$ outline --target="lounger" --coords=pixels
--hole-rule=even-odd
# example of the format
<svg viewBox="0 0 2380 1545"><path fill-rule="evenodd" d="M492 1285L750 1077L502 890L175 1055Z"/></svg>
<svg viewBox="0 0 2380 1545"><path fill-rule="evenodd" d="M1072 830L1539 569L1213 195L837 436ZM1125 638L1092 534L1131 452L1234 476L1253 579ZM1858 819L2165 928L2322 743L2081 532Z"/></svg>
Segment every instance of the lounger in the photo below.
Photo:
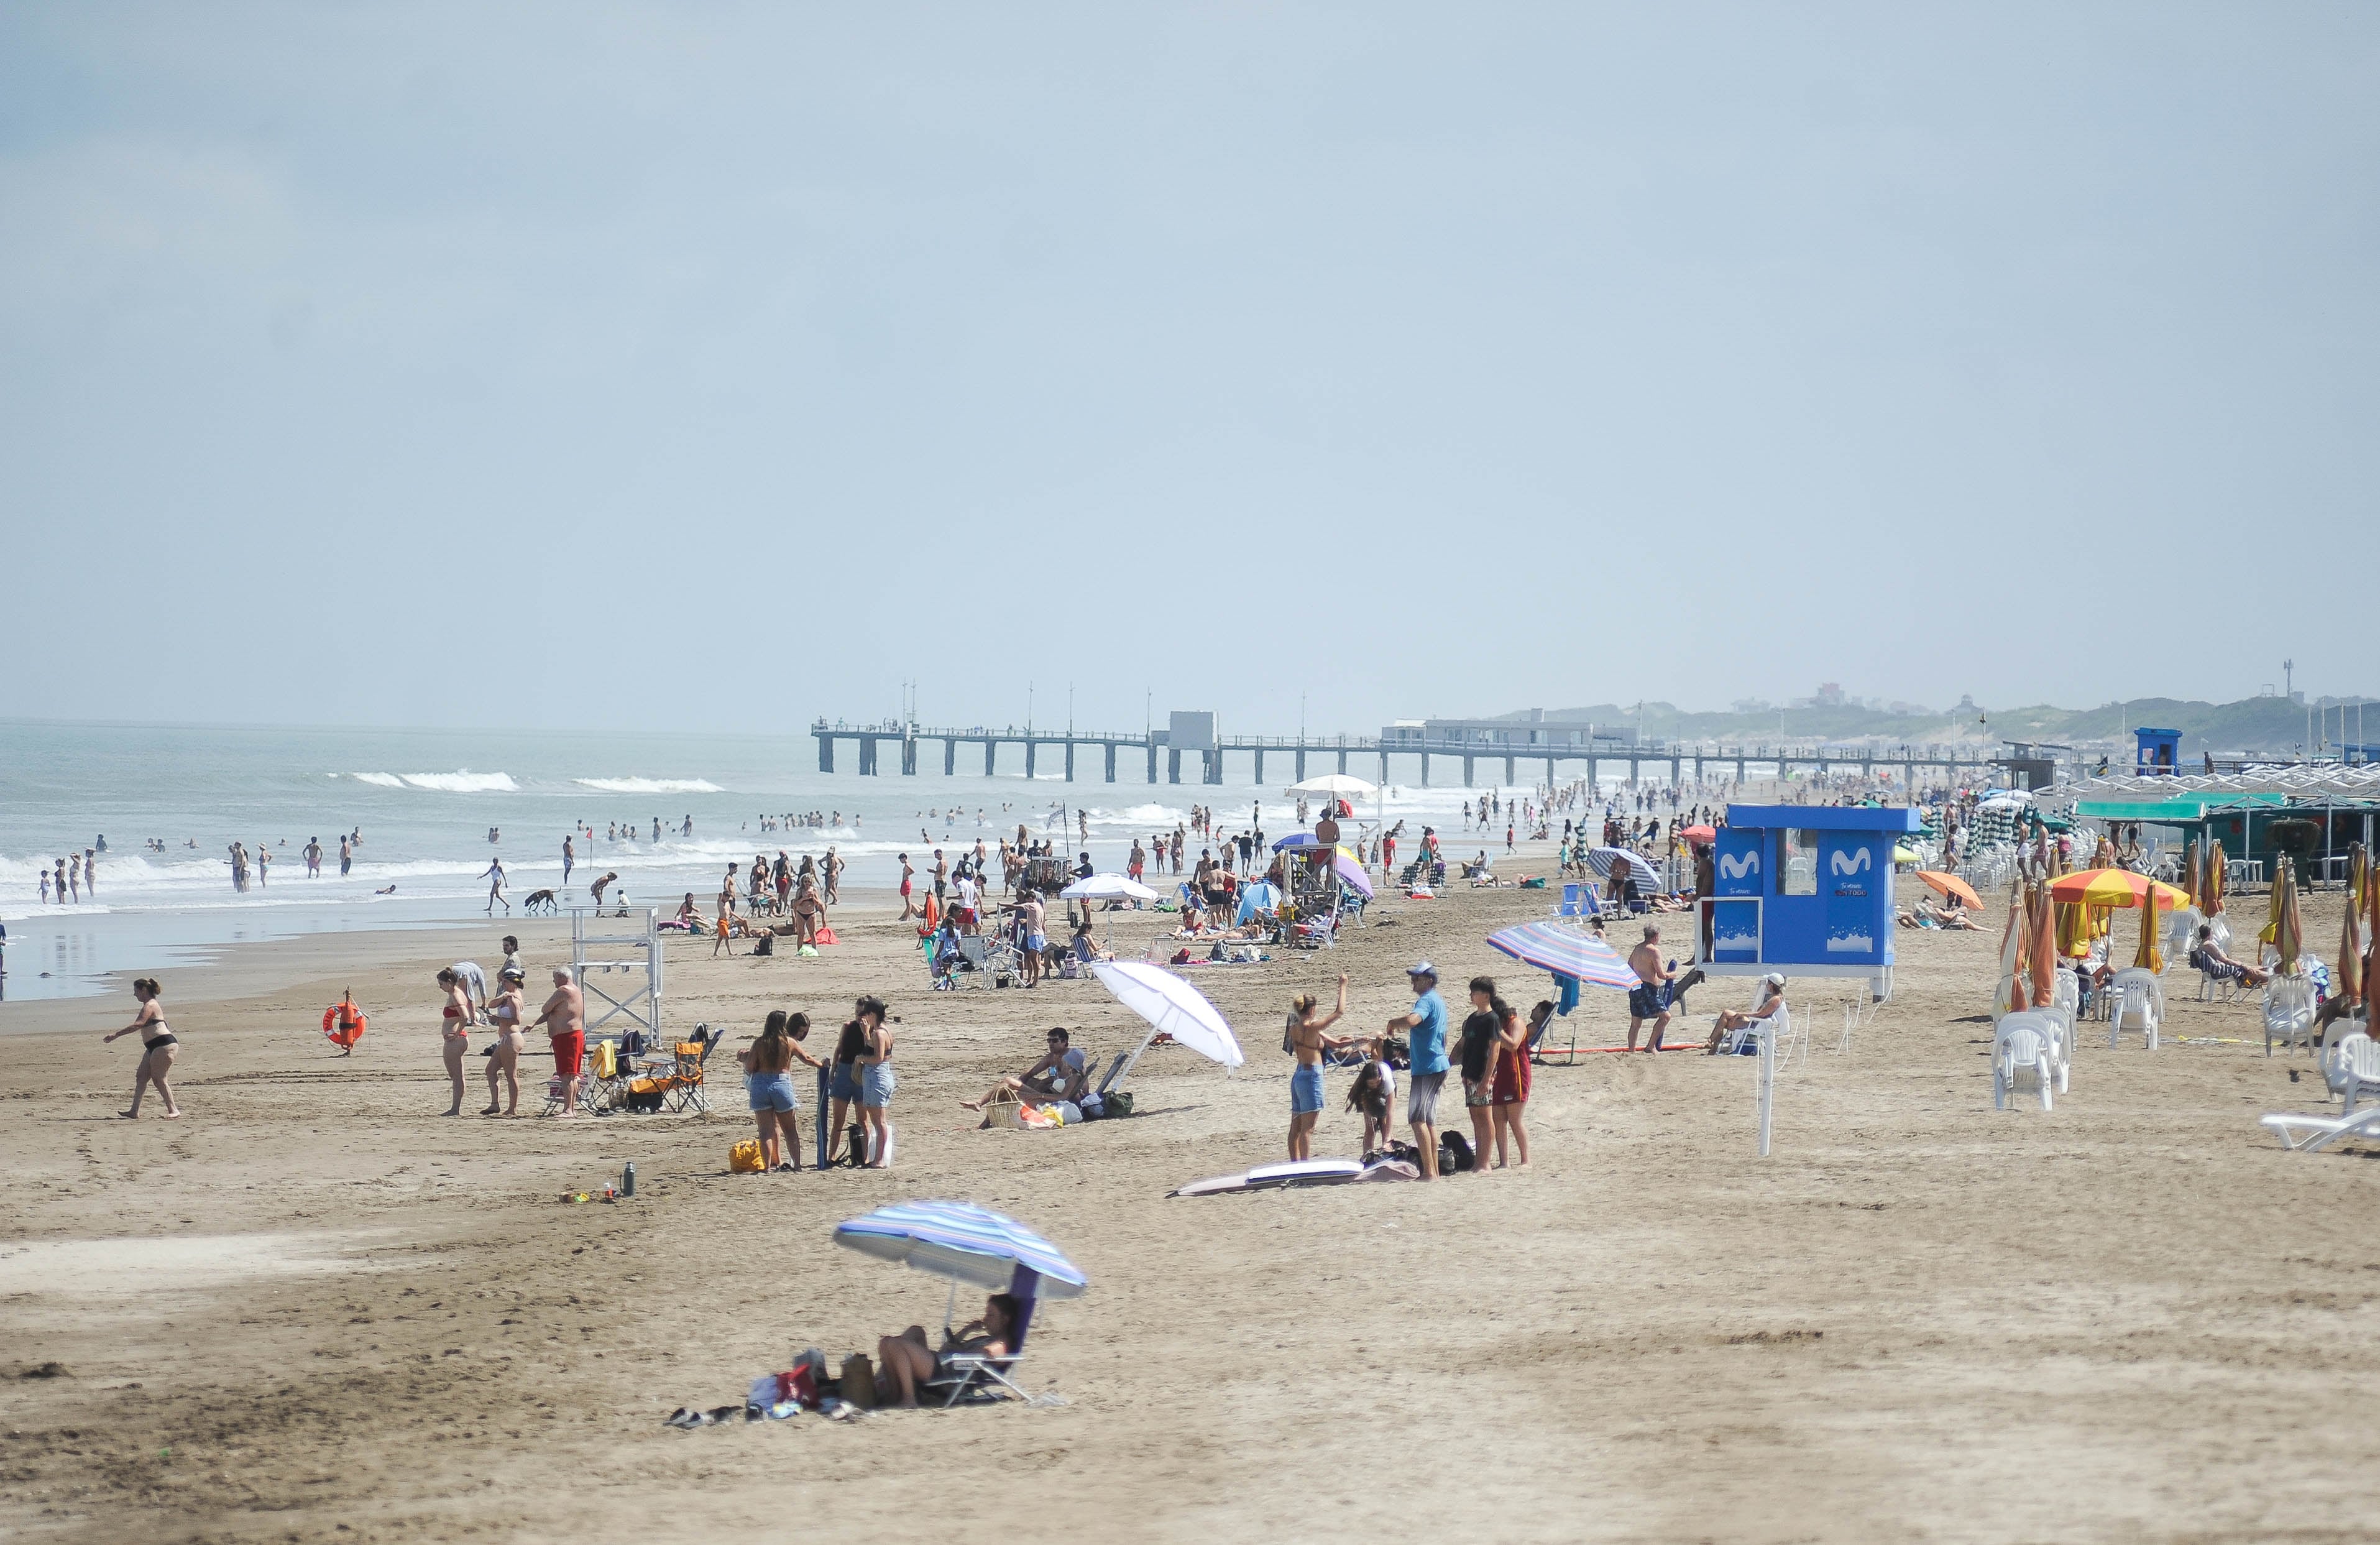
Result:
<svg viewBox="0 0 2380 1545"><path fill-rule="evenodd" d="M2260 1123L2279 1137L2288 1150L2294 1151L2315 1151L2344 1137L2355 1137L2380 1140L2380 1104L2374 1104L2340 1117L2287 1113L2266 1114Z"/></svg>

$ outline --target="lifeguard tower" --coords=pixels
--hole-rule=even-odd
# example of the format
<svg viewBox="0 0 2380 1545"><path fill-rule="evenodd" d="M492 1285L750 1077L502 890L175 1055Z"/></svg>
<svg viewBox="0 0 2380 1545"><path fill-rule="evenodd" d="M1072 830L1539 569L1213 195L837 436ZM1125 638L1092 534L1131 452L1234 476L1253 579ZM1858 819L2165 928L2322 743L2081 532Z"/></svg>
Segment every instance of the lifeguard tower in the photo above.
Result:
<svg viewBox="0 0 2380 1545"><path fill-rule="evenodd" d="M1755 976L1777 970L1788 976L1866 979L1878 1002L1889 998L1896 926L1892 887L1894 845L1921 826L1911 808L1730 806L1727 827L1718 833L1710 944L1700 963L1709 976Z"/></svg>
<svg viewBox="0 0 2380 1545"><path fill-rule="evenodd" d="M2139 726L2134 731L2136 745L2135 776L2178 776L2180 730Z"/></svg>

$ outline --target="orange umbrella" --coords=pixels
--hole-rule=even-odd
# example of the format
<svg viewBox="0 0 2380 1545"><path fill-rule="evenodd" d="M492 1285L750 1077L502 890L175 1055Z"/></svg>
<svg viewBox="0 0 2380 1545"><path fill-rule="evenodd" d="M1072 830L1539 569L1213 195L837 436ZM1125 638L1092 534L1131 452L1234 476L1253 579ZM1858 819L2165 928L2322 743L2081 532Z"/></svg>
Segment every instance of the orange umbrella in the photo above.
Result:
<svg viewBox="0 0 2380 1545"><path fill-rule="evenodd" d="M2029 962L2032 983L2032 1001L2035 1006L2045 1006L2052 1003L2055 975L2058 959L2058 941L2049 888L2043 885L2035 887L2033 894L2032 944Z"/></svg>
<svg viewBox="0 0 2380 1545"><path fill-rule="evenodd" d="M1984 905L1970 883L1956 876L1942 871L1915 870L1915 877L1947 899L1955 901L1971 910L1980 911Z"/></svg>
<svg viewBox="0 0 2380 1545"><path fill-rule="evenodd" d="M2001 973L1996 1007L2000 1013L2018 1012L2026 1009L2024 959L2026 914L2021 884L2012 888L2001 955Z"/></svg>
<svg viewBox="0 0 2380 1545"><path fill-rule="evenodd" d="M2099 869L2065 876L2052 882L2050 888L2054 900L2095 906L2131 907L2142 905L2143 897L2153 890L2158 894L2161 905L2168 911L2188 904L2187 894L2174 887L2122 869Z"/></svg>
<svg viewBox="0 0 2380 1545"><path fill-rule="evenodd" d="M2147 892L2141 942L2133 964L2153 973L2162 973L2163 963L2158 944L2160 906L2162 899L2159 893L2171 887L2154 887Z"/></svg>

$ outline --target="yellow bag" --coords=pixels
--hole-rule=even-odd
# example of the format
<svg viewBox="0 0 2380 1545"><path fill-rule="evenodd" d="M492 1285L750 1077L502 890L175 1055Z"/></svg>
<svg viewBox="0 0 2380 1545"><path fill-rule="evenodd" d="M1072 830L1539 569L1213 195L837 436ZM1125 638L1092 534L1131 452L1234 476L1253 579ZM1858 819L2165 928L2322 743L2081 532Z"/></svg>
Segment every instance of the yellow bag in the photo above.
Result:
<svg viewBox="0 0 2380 1545"><path fill-rule="evenodd" d="M760 1173L763 1168L761 1147L757 1138L746 1138L732 1145L729 1156L730 1173L746 1174Z"/></svg>

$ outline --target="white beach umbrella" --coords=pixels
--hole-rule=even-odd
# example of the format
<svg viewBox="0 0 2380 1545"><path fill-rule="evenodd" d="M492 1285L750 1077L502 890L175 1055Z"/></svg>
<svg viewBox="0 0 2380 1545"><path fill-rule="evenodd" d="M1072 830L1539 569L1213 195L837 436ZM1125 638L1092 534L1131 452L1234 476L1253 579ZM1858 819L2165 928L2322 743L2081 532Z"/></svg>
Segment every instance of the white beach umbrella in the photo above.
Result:
<svg viewBox="0 0 2380 1545"><path fill-rule="evenodd" d="M1099 873L1077 881L1060 891L1061 898L1079 900L1108 900L1114 899L1149 902L1159 900L1159 893L1121 874Z"/></svg>
<svg viewBox="0 0 2380 1545"><path fill-rule="evenodd" d="M1351 799L1372 797L1379 792L1377 785L1351 775L1341 773L1327 773L1315 776L1289 786L1286 792L1293 794L1314 794Z"/></svg>
<svg viewBox="0 0 2380 1545"><path fill-rule="evenodd" d="M1174 1041L1230 1068L1244 1064L1245 1058L1230 1027L1213 1004L1189 982L1150 962L1118 961L1094 963L1090 969L1117 1000L1149 1025L1153 1034L1169 1034Z"/></svg>

